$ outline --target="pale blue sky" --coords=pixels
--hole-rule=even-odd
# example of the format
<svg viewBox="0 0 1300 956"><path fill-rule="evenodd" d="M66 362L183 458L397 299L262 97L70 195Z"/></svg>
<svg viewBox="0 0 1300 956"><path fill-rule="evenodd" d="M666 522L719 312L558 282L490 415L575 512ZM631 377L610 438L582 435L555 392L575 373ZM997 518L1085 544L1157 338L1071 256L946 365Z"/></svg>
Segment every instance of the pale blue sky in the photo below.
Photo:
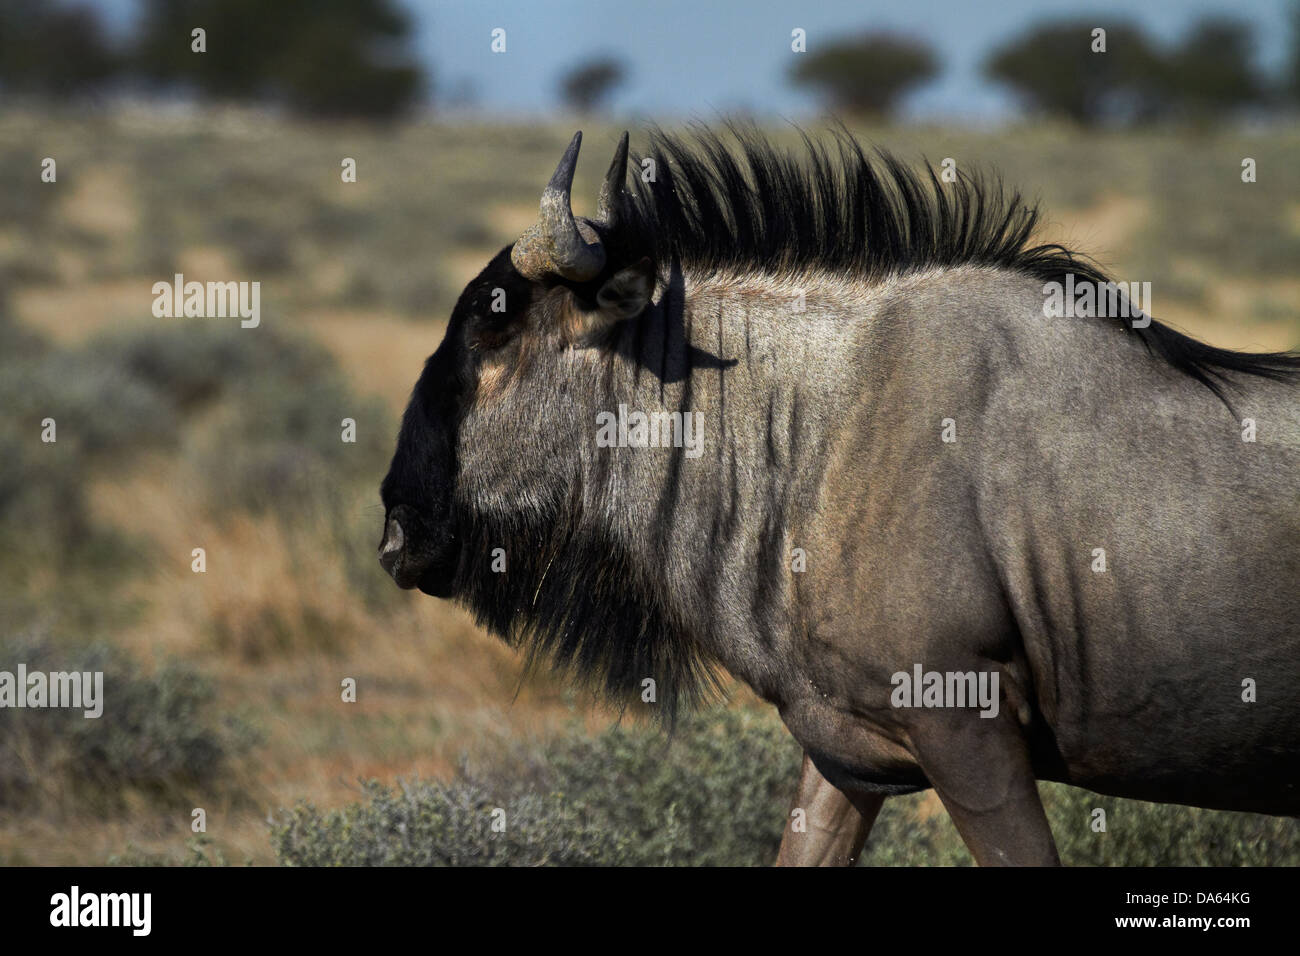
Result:
<svg viewBox="0 0 1300 956"><path fill-rule="evenodd" d="M1015 102L980 77L979 63L993 46L1045 18L1084 16L1105 27L1107 20L1132 19L1160 43L1176 40L1200 15L1228 13L1253 24L1261 63L1272 70L1285 62L1289 33L1288 0L1138 0L1086 3L1075 0L652 0L398 0L416 19L415 48L434 77L437 95L460 88L472 90L479 109L492 114L529 116L558 108L557 78L570 66L595 54L610 53L629 65L629 79L611 103L619 112L660 117L700 115L742 110L796 117L809 112L814 100L785 81L792 62L790 31L797 26L807 30L809 49L863 29L886 29L918 36L936 48L945 64L944 75L908 101L906 113L916 118L997 119L1010 113ZM135 0L96 0L116 25L127 21L135 8ZM490 31L498 26L507 30L507 53L490 52Z"/></svg>

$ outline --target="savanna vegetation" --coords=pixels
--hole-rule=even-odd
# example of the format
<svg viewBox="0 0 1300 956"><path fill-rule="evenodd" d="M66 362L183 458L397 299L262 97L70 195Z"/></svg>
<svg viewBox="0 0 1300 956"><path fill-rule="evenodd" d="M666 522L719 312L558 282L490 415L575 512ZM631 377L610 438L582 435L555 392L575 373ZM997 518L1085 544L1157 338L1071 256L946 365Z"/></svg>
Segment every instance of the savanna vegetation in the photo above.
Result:
<svg viewBox="0 0 1300 956"><path fill-rule="evenodd" d="M0 668L102 669L111 703L98 721L63 712L0 713L0 863L765 863L774 858L799 756L770 709L736 686L725 703L663 735L636 705L621 714L577 697L547 674L520 675L520 661L449 605L395 589L374 560L381 516L377 494L402 406L463 282L534 219L538 194L572 129L438 124L320 127L233 111L163 114L128 110L69 118L10 111L0 118ZM993 167L1048 207L1042 237L1077 245L1119 276L1152 282L1155 315L1219 345L1273 349L1300 343L1300 174L1294 130L1104 131L1082 138L1073 129L1039 123L1008 131L867 127L858 132L907 156ZM1064 859L1076 864L1300 863L1300 834L1294 821L1131 803L1046 784L1043 788ZM867 864L966 863L968 858L932 795L890 800L864 857ZM151 285L178 272L190 280L260 280L262 324L241 330L237 319L154 318ZM588 153L574 191L580 212L590 212L615 129L587 126ZM40 181L42 158L57 158L57 183ZM43 418L57 421L57 442L40 442ZM191 832L192 809L206 810L207 833ZM1245 157L1256 161L1258 182L1240 180ZM357 182L341 181L343 159L356 160ZM343 679L356 679L356 703L341 700ZM1106 833L1092 831L1094 809L1106 809ZM343 419L356 422L356 442L341 441ZM205 549L206 571L193 572L193 549ZM490 829L499 807L507 830Z"/></svg>

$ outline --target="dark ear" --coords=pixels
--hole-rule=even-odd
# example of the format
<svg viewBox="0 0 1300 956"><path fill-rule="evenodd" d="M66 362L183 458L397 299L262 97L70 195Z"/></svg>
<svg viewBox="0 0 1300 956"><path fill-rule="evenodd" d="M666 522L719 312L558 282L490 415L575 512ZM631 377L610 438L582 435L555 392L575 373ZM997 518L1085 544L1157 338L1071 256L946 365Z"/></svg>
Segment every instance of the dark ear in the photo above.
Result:
<svg viewBox="0 0 1300 956"><path fill-rule="evenodd" d="M633 318L641 314L650 302L655 283L655 272L653 264L647 256L637 262L619 271L604 283L597 295L597 301L604 324L609 325L622 320Z"/></svg>
<svg viewBox="0 0 1300 956"><path fill-rule="evenodd" d="M619 322L640 315L649 304L654 290L656 275L653 263L647 256L632 265L624 268L604 282L597 293L596 309L579 309L571 311L572 321L569 327L572 344L586 347L598 344L604 332Z"/></svg>

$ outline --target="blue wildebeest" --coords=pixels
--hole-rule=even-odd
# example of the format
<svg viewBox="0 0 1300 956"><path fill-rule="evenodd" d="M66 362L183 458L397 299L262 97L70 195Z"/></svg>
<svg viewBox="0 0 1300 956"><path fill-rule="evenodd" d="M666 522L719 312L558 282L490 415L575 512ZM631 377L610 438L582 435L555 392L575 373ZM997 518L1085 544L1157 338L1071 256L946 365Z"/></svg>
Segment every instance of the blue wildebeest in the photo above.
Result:
<svg viewBox="0 0 1300 956"><path fill-rule="evenodd" d="M933 787L979 864L1058 863L1035 780L1056 780L1130 798L1280 814L1300 812L1300 356L1213 349L1139 314L1045 317L1050 290L1106 282L1099 269L1061 247L1030 244L1037 212L986 179L913 172L883 152L870 156L846 133L791 154L744 130L729 139L707 131L684 138L657 133L628 189L626 133L602 187L596 219L574 218L569 197L581 134L574 138L542 196L539 220L470 282L415 387L381 491L386 513L380 561L400 586L464 602L491 631L617 696L655 679L665 714L708 693L719 664L773 704L806 754L795 804L778 863L846 863L856 858L885 796ZM702 439L693 449L678 435L682 421L698 424Z"/></svg>

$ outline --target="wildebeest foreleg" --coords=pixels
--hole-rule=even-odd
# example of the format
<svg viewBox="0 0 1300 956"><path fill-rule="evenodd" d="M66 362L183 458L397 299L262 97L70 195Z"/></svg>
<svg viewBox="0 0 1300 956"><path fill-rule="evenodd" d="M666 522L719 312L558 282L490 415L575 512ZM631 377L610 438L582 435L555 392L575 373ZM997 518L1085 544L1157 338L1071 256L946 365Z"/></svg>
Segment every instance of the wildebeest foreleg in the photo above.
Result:
<svg viewBox="0 0 1300 956"><path fill-rule="evenodd" d="M1039 794L1024 740L1016 723L1007 716L985 719L966 712L952 719L928 721L911 734L916 757L979 866L1061 865Z"/></svg>
<svg viewBox="0 0 1300 956"><path fill-rule="evenodd" d="M867 795L850 799L827 781L805 753L798 787L776 861L778 866L845 866L854 864L862 849L883 801L883 796Z"/></svg>

